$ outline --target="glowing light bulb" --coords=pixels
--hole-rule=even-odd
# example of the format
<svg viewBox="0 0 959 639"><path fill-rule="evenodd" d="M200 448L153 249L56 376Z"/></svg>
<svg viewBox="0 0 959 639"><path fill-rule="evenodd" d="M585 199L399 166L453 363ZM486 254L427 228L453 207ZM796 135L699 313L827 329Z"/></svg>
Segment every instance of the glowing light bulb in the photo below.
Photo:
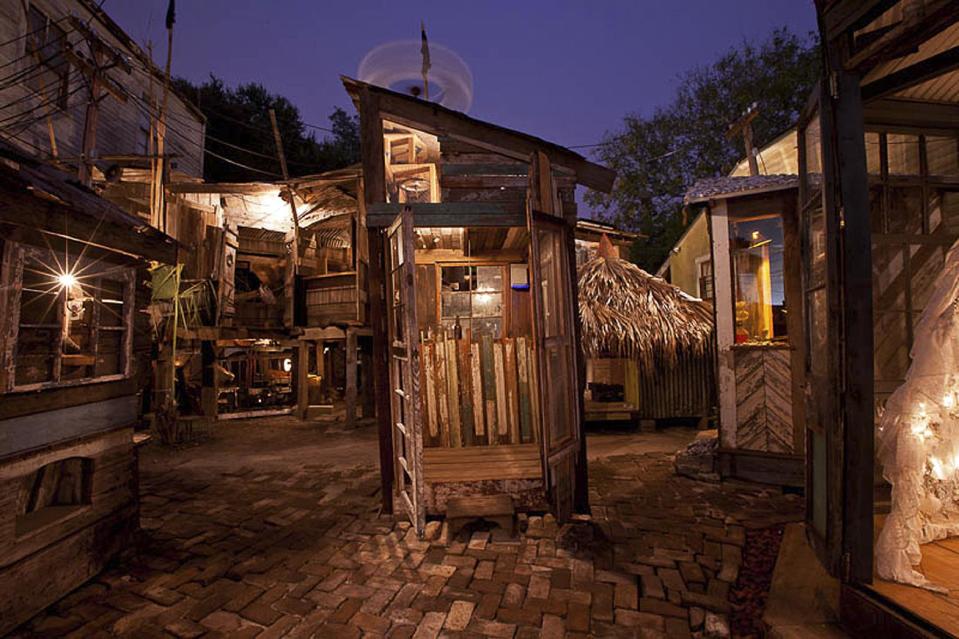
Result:
<svg viewBox="0 0 959 639"><path fill-rule="evenodd" d="M939 480L944 480L947 474L943 462L939 458L931 456L929 460L932 468L932 472L935 478Z"/></svg>
<svg viewBox="0 0 959 639"><path fill-rule="evenodd" d="M68 273L63 273L57 276L57 280L60 286L64 288L70 288L74 286L77 282L76 277L72 273L66 272Z"/></svg>
<svg viewBox="0 0 959 639"><path fill-rule="evenodd" d="M285 358L282 363L282 365L284 372L290 372L292 369L292 362L291 358Z"/></svg>
<svg viewBox="0 0 959 639"><path fill-rule="evenodd" d="M948 409L954 407L954 398L952 394L948 393L943 396L942 403L943 406Z"/></svg>

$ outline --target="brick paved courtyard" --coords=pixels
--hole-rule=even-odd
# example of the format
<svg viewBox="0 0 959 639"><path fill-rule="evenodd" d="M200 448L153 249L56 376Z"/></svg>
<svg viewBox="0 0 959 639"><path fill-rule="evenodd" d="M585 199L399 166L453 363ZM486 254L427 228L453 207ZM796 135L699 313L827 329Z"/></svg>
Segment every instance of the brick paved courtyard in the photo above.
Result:
<svg viewBox="0 0 959 639"><path fill-rule="evenodd" d="M138 550L19 630L16 636L247 637L652 637L704 637L728 621L731 587L738 578L746 527L761 527L801 518L801 498L738 481L719 485L675 476L669 452L693 433L590 435L592 517L559 528L550 517L529 516L521 522L525 532L513 540L493 531L473 530L449 541L440 522L429 523L426 540L418 540L404 523L379 514L376 440L372 426L346 433L333 426L304 425L286 418L221 424L215 439L177 452L148 445L141 454L142 532Z"/></svg>

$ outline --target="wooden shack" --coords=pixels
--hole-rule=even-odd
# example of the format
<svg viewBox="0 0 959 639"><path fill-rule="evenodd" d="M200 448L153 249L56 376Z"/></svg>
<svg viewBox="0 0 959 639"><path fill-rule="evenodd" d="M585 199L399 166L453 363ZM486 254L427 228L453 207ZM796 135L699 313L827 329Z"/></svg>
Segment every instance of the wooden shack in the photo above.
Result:
<svg viewBox="0 0 959 639"><path fill-rule="evenodd" d="M95 575L118 552L128 546L138 521L137 464L132 432L140 411L141 391L148 382L152 329L145 311L150 299L147 269L149 262L176 263L176 242L75 183L73 176L26 157L4 145L0 149L0 393L0 594L0 634L6 633Z"/></svg>
<svg viewBox="0 0 959 639"><path fill-rule="evenodd" d="M715 399L712 307L708 304L692 298L677 288L618 256L616 247L603 235L596 255L579 266L579 312L582 325L583 349L587 357L585 403L587 421L633 422L648 430L655 429L657 420L693 418L704 427L714 413Z"/></svg>
<svg viewBox="0 0 959 639"><path fill-rule="evenodd" d="M473 495L508 495L516 509L551 509L561 521L586 505L586 468L581 442L583 362L579 354L573 233L576 220L575 185L579 183L608 192L614 173L566 149L534 137L477 120L435 104L346 78L344 84L360 113L365 208L370 250L369 292L373 333L384 500L387 509L396 504L421 534L426 516L445 514L450 500Z"/></svg>
<svg viewBox="0 0 959 639"><path fill-rule="evenodd" d="M702 210L707 214L711 251L710 287L713 293L716 341L715 361L719 410L719 470L723 475L786 485L803 485L804 454L802 369L803 361L802 286L798 271L786 267L799 261L799 249L796 175L755 175L705 179L697 183L686 193L686 205Z"/></svg>
<svg viewBox="0 0 959 639"><path fill-rule="evenodd" d="M807 391L806 434L807 442L807 535L824 565L842 581L840 614L845 627L855 636L929 637L959 635L959 602L955 588L959 565L953 539L923 545L921 570L949 591L941 593L884 581L874 576L874 526L888 510L887 492L875 474L876 418L889 394L900 386L907 370L920 317L949 247L959 238L959 72L956 61L959 44L959 4L950 1L818 0L817 4L825 62L822 78L799 122L800 218L804 249L801 264L806 321L804 381Z"/></svg>

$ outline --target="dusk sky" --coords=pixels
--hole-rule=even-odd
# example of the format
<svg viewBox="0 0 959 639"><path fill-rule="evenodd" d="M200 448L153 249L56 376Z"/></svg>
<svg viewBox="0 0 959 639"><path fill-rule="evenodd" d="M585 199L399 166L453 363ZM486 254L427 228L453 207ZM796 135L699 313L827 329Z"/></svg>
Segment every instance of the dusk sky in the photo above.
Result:
<svg viewBox="0 0 959 639"><path fill-rule="evenodd" d="M570 146L597 143L605 131L617 128L626 112L646 113L671 99L680 74L694 66L708 64L722 53L746 40L759 40L780 25L802 34L816 29L813 0L710 0L555 2L322 2L315 0L179 0L177 8L172 72L198 82L212 72L231 85L254 80L295 102L307 122L325 126L334 105L353 110L338 78L340 73L355 76L359 62L369 50L386 42L419 37L419 21L425 19L429 41L449 46L465 60L474 76L473 116ZM154 57L162 67L166 38L164 23L167 0L107 0L103 7L138 42L154 41Z"/></svg>

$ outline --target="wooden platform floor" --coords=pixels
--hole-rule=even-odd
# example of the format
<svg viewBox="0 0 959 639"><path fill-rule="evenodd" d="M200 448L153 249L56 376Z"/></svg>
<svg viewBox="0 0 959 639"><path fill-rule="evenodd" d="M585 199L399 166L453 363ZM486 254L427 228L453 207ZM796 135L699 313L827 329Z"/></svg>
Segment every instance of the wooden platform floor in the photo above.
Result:
<svg viewBox="0 0 959 639"><path fill-rule="evenodd" d="M876 578L871 586L874 590L906 609L922 617L952 635L959 636L959 538L953 538L922 545L921 572L935 584L949 589L949 594L941 594L923 589L883 580ZM875 528L877 536L885 517L878 514L875 519Z"/></svg>
<svg viewBox="0 0 959 639"><path fill-rule="evenodd" d="M534 443L529 444L452 448L424 448L424 477L427 482L436 483L473 481L503 479L534 479L542 477L542 470L539 445Z"/></svg>

